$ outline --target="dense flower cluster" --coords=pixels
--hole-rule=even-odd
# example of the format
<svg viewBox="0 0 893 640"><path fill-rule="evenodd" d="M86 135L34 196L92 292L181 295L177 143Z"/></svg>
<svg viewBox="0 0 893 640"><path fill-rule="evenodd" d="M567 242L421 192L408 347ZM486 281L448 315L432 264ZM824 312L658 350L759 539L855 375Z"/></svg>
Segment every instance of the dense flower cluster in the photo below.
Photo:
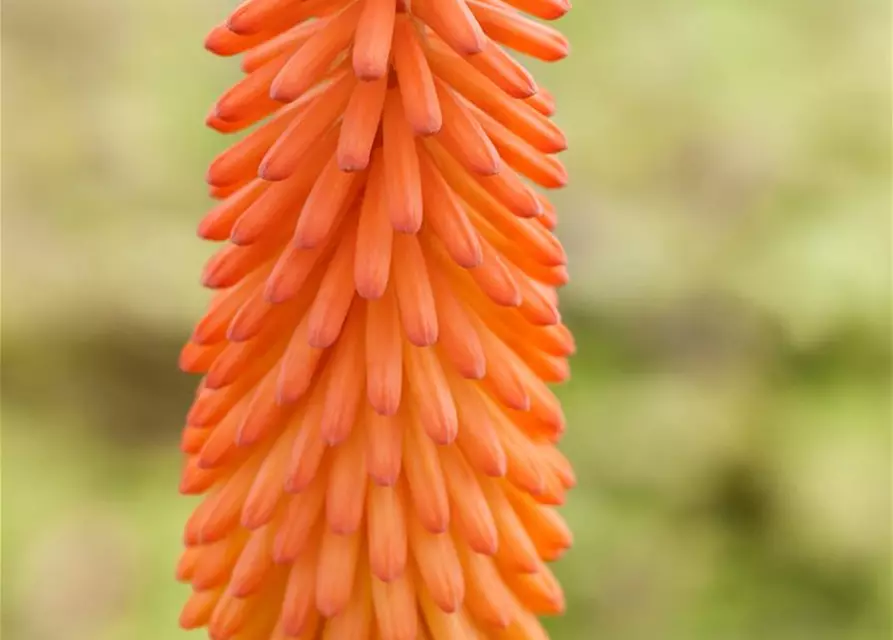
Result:
<svg viewBox="0 0 893 640"><path fill-rule="evenodd" d="M553 99L506 50L552 61L569 52L564 37L535 18L558 19L571 8L568 0L246 0L207 38L207 48L222 56L241 54L244 77L215 103L207 124L225 134L259 125L213 161L207 177L218 204L202 219L200 236L226 243L204 268L203 283L216 294L181 355L181 367L203 376L181 440L187 457L180 490L205 496L188 522L178 577L194 589L180 617L185 628L206 627L213 640L545 639L537 616L560 613L564 606L561 588L546 565L570 547L571 535L555 509L575 480L569 464L555 446L565 429L562 411L548 384L566 380L573 341L557 310L557 288L566 283L565 254L554 236L555 210L532 185L556 189L567 177L556 154L567 147L563 134L551 120Z"/></svg>

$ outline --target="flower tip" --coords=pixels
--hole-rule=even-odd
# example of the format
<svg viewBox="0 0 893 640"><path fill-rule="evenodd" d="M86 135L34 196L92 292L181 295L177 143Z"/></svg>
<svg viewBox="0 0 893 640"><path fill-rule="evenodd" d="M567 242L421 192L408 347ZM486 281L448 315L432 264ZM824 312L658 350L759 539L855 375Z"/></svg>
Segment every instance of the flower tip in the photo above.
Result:
<svg viewBox="0 0 893 640"><path fill-rule="evenodd" d="M432 594L432 598L437 597L436 604L443 613L450 614L455 614L462 606L464 599L463 587L457 587L445 586L446 592L442 593Z"/></svg>
<svg viewBox="0 0 893 640"><path fill-rule="evenodd" d="M428 137L438 134L442 130L443 124L442 114L438 113L433 113L429 114L426 114L426 119L411 123L414 132L418 137Z"/></svg>
<svg viewBox="0 0 893 640"><path fill-rule="evenodd" d="M208 269L201 275L200 282L203 287L210 289L219 289L224 287L224 283L222 283L216 269Z"/></svg>
<svg viewBox="0 0 893 640"><path fill-rule="evenodd" d="M372 82L381 79L388 71L388 63L382 64L378 59L372 59L359 55L359 52L355 50L352 63L354 74L359 81L366 82Z"/></svg>
<svg viewBox="0 0 893 640"><path fill-rule="evenodd" d="M296 91L294 87L291 87L281 81L277 78L270 87L269 96L272 100L286 104L293 102L300 97L301 93L300 91Z"/></svg>
<svg viewBox="0 0 893 640"><path fill-rule="evenodd" d="M206 36L204 43L204 48L211 53L218 55L222 55L221 39L220 32L216 29Z"/></svg>
<svg viewBox="0 0 893 640"><path fill-rule="evenodd" d="M567 285L570 279L570 275L565 265L560 265L552 270L555 278L554 285L557 289L566 285Z"/></svg>
<svg viewBox="0 0 893 640"><path fill-rule="evenodd" d="M370 160L368 154L364 156L360 156L350 153L339 151L337 159L339 169L343 172L348 173L353 173L363 171L368 167Z"/></svg>
<svg viewBox="0 0 893 640"><path fill-rule="evenodd" d="M263 180L270 182L280 182L288 178L292 174L277 163L265 159L259 166L257 176Z"/></svg>
<svg viewBox="0 0 893 640"><path fill-rule="evenodd" d="M475 172L485 177L498 175L501 171L503 167L501 159L497 153L493 153L487 160L486 163L481 163L475 167Z"/></svg>
<svg viewBox="0 0 893 640"><path fill-rule="evenodd" d="M449 43L450 47L457 53L463 57L472 56L484 52L488 39L475 20L474 27L464 34L450 34Z"/></svg>
<svg viewBox="0 0 893 640"><path fill-rule="evenodd" d="M284 491L289 494L295 495L300 493L307 489L312 480L312 476L307 478L308 474L291 473L286 479L283 485Z"/></svg>
<svg viewBox="0 0 893 640"><path fill-rule="evenodd" d="M293 297L290 289L286 286L280 286L281 280L271 278L267 283L264 292L264 299L268 302L275 305L285 302Z"/></svg>
<svg viewBox="0 0 893 640"><path fill-rule="evenodd" d="M558 62L568 57L570 53L570 43L565 37L559 37L553 44L553 48L545 59L548 62Z"/></svg>
<svg viewBox="0 0 893 640"><path fill-rule="evenodd" d="M257 442L266 432L262 424L252 423L249 416L238 428L234 441L235 446L241 448L249 447Z"/></svg>
<svg viewBox="0 0 893 640"><path fill-rule="evenodd" d="M369 470L369 475L374 484L381 487L395 487L399 477L399 473L386 474L375 472L377 471Z"/></svg>
<svg viewBox="0 0 893 640"><path fill-rule="evenodd" d="M385 584L391 583L397 580L404 575L405 567L401 564L388 559L388 561L380 561L372 565L370 569L373 576ZM412 637L415 638L414 634Z"/></svg>
<svg viewBox="0 0 893 640"><path fill-rule="evenodd" d="M515 289L503 300L496 301L497 303L510 308L518 308L522 306L523 302L523 296L519 290Z"/></svg>
<svg viewBox="0 0 893 640"><path fill-rule="evenodd" d="M225 22L225 27L237 35L250 35L257 32L259 28L256 17L251 14L253 3L248 3L235 9Z"/></svg>
<svg viewBox="0 0 893 640"><path fill-rule="evenodd" d="M196 365L197 360L194 349L194 345L190 342L188 342L181 350L178 360L178 366L181 371L185 373L201 373L200 369Z"/></svg>
<svg viewBox="0 0 893 640"><path fill-rule="evenodd" d="M499 454L490 461L488 467L484 469L484 473L489 477L498 478L503 478L507 475L508 466L507 459L504 453L500 450Z"/></svg>
<svg viewBox="0 0 893 640"><path fill-rule="evenodd" d="M196 486L195 478L184 476L179 483L178 490L181 495L187 496L198 495L204 490L204 487Z"/></svg>
<svg viewBox="0 0 893 640"><path fill-rule="evenodd" d="M387 280L382 283L381 279L377 279L362 277L358 274L355 283L356 292L363 299L369 301L373 301L381 299L385 295ZM365 272L361 275L366 276Z"/></svg>
<svg viewBox="0 0 893 640"><path fill-rule="evenodd" d="M483 358L477 358L466 367L459 371L460 375L465 379L472 380L483 380L486 374L486 360Z"/></svg>
<svg viewBox="0 0 893 640"><path fill-rule="evenodd" d="M317 610L322 617L327 618L335 618L344 608L344 603L340 602L331 601L327 598L320 598L318 595L317 604Z"/></svg>
<svg viewBox="0 0 893 640"><path fill-rule="evenodd" d="M572 8L572 4L570 0L558 0L550 6L548 11L544 13L541 17L547 20L556 20L565 16Z"/></svg>
<svg viewBox="0 0 893 640"><path fill-rule="evenodd" d="M481 253L473 248L469 248L462 257L456 256L455 259L457 264L464 269L473 269L482 265L483 261L483 257Z"/></svg>
<svg viewBox="0 0 893 640"><path fill-rule="evenodd" d="M524 100L528 99L536 95L539 90L538 86L531 78L530 82L522 87L519 87L518 90L512 97L519 99Z"/></svg>
<svg viewBox="0 0 893 640"><path fill-rule="evenodd" d="M201 619L197 613L187 607L182 612L179 618L179 625L181 629L188 631L196 629L204 625L206 620Z"/></svg>
<svg viewBox="0 0 893 640"><path fill-rule="evenodd" d="M395 393L389 388L382 386L374 389L367 393L367 398L370 404L377 415L384 417L392 417L396 415L399 409L401 400L401 394L398 389Z"/></svg>
<svg viewBox="0 0 893 640"><path fill-rule="evenodd" d="M428 323L407 332L407 340L414 346L422 348L431 346L437 343L439 336L439 327L435 324Z"/></svg>
<svg viewBox="0 0 893 640"><path fill-rule="evenodd" d="M552 181L548 186L551 188L562 188L566 186L569 179L569 175L565 166L561 162L556 160L554 164L554 169L551 174ZM543 209L541 202L540 204L540 209Z"/></svg>
<svg viewBox="0 0 893 640"><path fill-rule="evenodd" d="M225 240L226 237L214 220L204 219L198 226L196 230L197 236L201 239L218 242Z"/></svg>
<svg viewBox="0 0 893 640"><path fill-rule="evenodd" d="M204 444L205 440L205 436L201 434L201 429L187 427L184 429L182 434L179 448L182 453L189 454L193 454L198 452Z"/></svg>
<svg viewBox="0 0 893 640"><path fill-rule="evenodd" d="M484 49L484 43L482 40L478 40L473 43L471 43L467 46L460 48L457 52L464 56L472 56L481 53Z"/></svg>
<svg viewBox="0 0 893 640"><path fill-rule="evenodd" d="M328 447L336 447L344 443L351 433L338 425L320 425L320 435ZM333 532L339 535L350 532L337 531L333 525L331 528Z"/></svg>
<svg viewBox="0 0 893 640"><path fill-rule="evenodd" d="M394 217L391 220L394 231L401 234L411 235L415 235L420 231L422 224L422 215L408 214L398 218Z"/></svg>
<svg viewBox="0 0 893 640"><path fill-rule="evenodd" d="M206 126L216 130L223 125L222 120L219 116L217 112L216 106L211 109L211 111L206 115L205 122Z"/></svg>
<svg viewBox="0 0 893 640"><path fill-rule="evenodd" d="M199 345L206 345L212 343L205 331L203 331L201 326L197 326L187 340L190 342Z"/></svg>
<svg viewBox="0 0 893 640"><path fill-rule="evenodd" d="M297 229L291 240L291 244L298 250L305 251L316 249L324 239L312 236L307 232L301 229Z"/></svg>
<svg viewBox="0 0 893 640"><path fill-rule="evenodd" d="M248 530L253 531L268 523L273 515L267 511L262 511L247 502L243 509L240 519L241 526Z"/></svg>
<svg viewBox="0 0 893 640"><path fill-rule="evenodd" d="M241 230L237 227L235 227L228 238L233 245L240 246L248 246L258 238L250 232L243 229Z"/></svg>
<svg viewBox="0 0 893 640"><path fill-rule="evenodd" d="M330 329L332 328L324 325L308 329L308 336L307 341L310 346L315 349L326 349L334 344L339 335Z"/></svg>
<svg viewBox="0 0 893 640"><path fill-rule="evenodd" d="M531 400L529 395L522 390L518 393L506 397L503 400L508 407L517 411L524 412L529 412L531 408Z"/></svg>
<svg viewBox="0 0 893 640"><path fill-rule="evenodd" d="M206 183L212 187L223 188L227 186L227 184L220 175L220 168L216 161L211 164L206 172L205 177Z"/></svg>
<svg viewBox="0 0 893 640"><path fill-rule="evenodd" d="M556 594L550 599L550 603L552 606L548 613L555 616L563 615L566 610L566 601L563 593L559 588Z"/></svg>
<svg viewBox="0 0 893 640"><path fill-rule="evenodd" d="M452 424L447 423L432 429L428 435L437 446L447 446L454 443L458 434L458 425L454 423Z"/></svg>
<svg viewBox="0 0 893 640"><path fill-rule="evenodd" d="M551 257L552 266L557 267L566 267L568 259L566 252L561 244L556 239L551 247L553 250ZM560 313L558 317L560 318Z"/></svg>

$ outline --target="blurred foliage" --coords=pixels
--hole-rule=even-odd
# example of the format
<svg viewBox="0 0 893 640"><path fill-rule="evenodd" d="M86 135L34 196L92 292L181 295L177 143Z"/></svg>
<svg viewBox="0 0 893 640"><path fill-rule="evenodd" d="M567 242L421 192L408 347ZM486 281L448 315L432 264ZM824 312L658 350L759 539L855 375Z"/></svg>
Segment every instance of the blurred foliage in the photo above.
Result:
<svg viewBox="0 0 893 640"><path fill-rule="evenodd" d="M576 547L556 568L567 589L568 615L549 624L557 640L881 640L890 636L890 16L885 0L580 2L560 25L574 42L572 59L555 66L532 64L539 79L559 97L559 120L573 143L566 156L573 185L556 196L574 278L564 297L565 316L580 340L573 381L560 390L570 418L565 450L577 466L580 484L564 510L576 534ZM4 311L3 324L4 607L2 619L6 640L140 640L187 637L174 629L185 590L172 582L180 531L193 502L178 497L177 432L195 382L176 372L176 354L207 300L195 277L212 247L195 239L193 229L207 203L201 180L205 164L227 141L201 127L205 109L236 76L236 66L202 52L201 37L233 1L5 0L3 6Z"/></svg>

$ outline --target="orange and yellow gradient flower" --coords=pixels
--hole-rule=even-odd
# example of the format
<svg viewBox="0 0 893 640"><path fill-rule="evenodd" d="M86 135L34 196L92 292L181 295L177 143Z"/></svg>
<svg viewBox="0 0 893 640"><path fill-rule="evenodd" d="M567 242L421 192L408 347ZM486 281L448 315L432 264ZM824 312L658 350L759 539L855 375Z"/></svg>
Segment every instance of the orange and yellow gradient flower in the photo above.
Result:
<svg viewBox="0 0 893 640"><path fill-rule="evenodd" d="M206 265L202 282L217 293L180 357L183 370L204 374L182 436L182 493L205 495L187 524L178 577L194 589L179 620L184 628L206 627L213 640L361 640L546 639L539 617L563 611L563 592L547 565L571 545L571 535L556 509L575 482L569 463L556 447L566 422L549 384L566 380L573 341L557 310L557 289L567 281L565 253L553 234L556 211L531 184L553 189L565 185L566 173L556 154L566 148L565 136L550 119L555 103L507 50L552 62L568 54L567 40L538 19L558 19L570 9L570 0L246 0L206 40L207 49L222 56L241 54L244 77L214 104L207 124L225 134L257 127L214 160L206 177L218 202L200 224L202 238L228 242Z"/></svg>

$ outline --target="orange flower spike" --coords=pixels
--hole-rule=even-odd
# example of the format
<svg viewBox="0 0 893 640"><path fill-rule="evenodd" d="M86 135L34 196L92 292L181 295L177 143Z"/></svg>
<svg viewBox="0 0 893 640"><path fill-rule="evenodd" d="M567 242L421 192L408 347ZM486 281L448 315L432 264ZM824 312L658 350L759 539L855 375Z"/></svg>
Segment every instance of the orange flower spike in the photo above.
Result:
<svg viewBox="0 0 893 640"><path fill-rule="evenodd" d="M256 127L213 161L206 176L217 204L199 224L200 237L227 244L207 262L201 281L218 291L179 357L182 370L203 375L180 442L186 457L179 490L204 497L187 524L176 578L194 588L179 620L184 629L206 628L211 640L451 640L455 638L547 640L537 616L561 614L565 605L560 586L545 564L560 558L573 543L569 528L556 510L576 481L569 463L556 447L566 427L560 405L547 384L567 380L574 339L559 320L557 289L567 282L566 255L554 235L556 208L532 187L563 187L568 176L557 155L567 143L552 120L556 103L515 58L512 50L551 62L569 53L561 33L533 19L556 20L571 8L567 0L246 0L205 40L206 49L220 56L240 55L244 77L217 102L206 123L224 134Z"/></svg>

